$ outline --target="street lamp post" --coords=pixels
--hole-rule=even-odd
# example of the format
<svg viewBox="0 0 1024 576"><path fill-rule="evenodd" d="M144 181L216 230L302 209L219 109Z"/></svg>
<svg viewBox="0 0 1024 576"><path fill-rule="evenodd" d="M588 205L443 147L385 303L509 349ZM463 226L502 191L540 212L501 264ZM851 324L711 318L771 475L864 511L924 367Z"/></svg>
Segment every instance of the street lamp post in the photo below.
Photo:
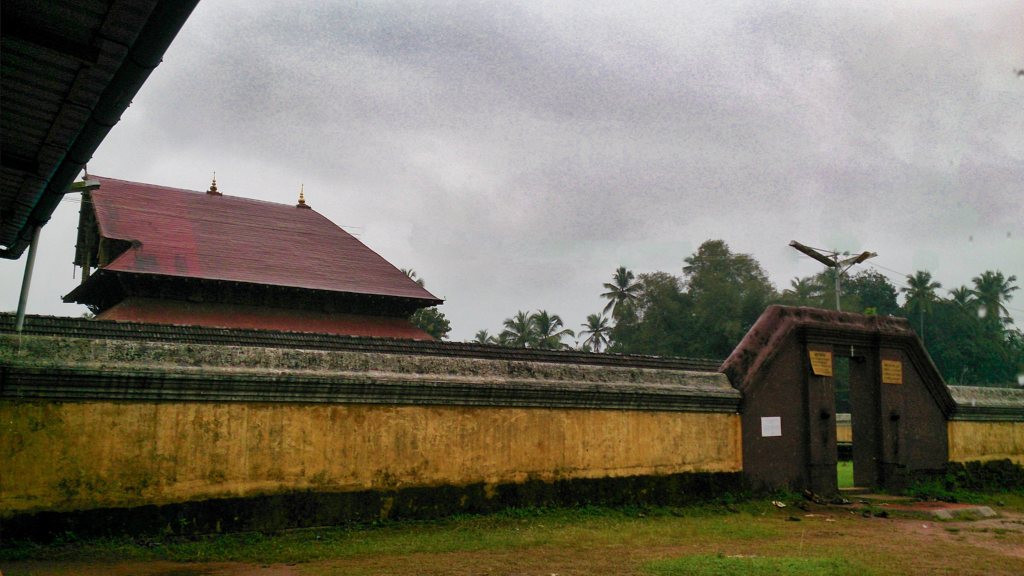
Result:
<svg viewBox="0 0 1024 576"><path fill-rule="evenodd" d="M841 311L840 297L841 285L840 277L853 266L861 263L870 258L877 256L876 253L865 251L858 255L851 256L847 253L843 254L833 251L824 251L804 245L794 240L790 242L789 246L814 259L822 263L827 267L835 269L835 288L836 310ZM849 256L848 258L840 259L840 256Z"/></svg>

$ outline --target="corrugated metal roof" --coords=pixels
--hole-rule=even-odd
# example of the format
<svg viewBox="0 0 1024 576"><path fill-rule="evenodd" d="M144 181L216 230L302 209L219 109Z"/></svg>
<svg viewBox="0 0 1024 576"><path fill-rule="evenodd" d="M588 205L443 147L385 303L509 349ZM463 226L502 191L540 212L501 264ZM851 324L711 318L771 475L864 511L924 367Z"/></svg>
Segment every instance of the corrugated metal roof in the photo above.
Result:
<svg viewBox="0 0 1024 576"><path fill-rule="evenodd" d="M3 104L0 108L0 131L3 137L0 158L0 258L19 258L36 228L46 223L60 198L129 103L199 0L4 0L0 20L0 82L3 88Z"/></svg>
<svg viewBox="0 0 1024 576"><path fill-rule="evenodd" d="M160 275L259 284L346 293L397 297L429 301L433 304L442 302L354 237L314 210L227 195L223 196L101 177L91 177L101 182L92 195L100 237L130 242L131 246L102 269L116 272Z"/></svg>

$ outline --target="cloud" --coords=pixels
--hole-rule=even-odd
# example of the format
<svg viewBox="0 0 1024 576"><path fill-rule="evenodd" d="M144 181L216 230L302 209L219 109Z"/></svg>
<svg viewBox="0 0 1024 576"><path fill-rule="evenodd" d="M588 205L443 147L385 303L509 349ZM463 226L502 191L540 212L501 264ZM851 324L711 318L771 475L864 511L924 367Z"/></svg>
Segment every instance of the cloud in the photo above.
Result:
<svg viewBox="0 0 1024 576"><path fill-rule="evenodd" d="M877 251L885 265L908 273L920 261L935 262L944 284L964 284L985 265L1023 278L1021 183L1024 179L1024 83L1011 74L1024 52L1017 3L791 3L725 2L711 7L696 3L346 3L202 2L123 121L96 155L95 165L108 175L203 189L213 169L231 191L290 203L301 181L314 208L358 232L362 240L400 266L416 268L446 303L458 339L498 325L518 309L546 307L573 324L600 308L600 286L618 265L679 273L682 260L705 239L719 238L759 259L779 286L817 269L789 253L788 240Z"/></svg>

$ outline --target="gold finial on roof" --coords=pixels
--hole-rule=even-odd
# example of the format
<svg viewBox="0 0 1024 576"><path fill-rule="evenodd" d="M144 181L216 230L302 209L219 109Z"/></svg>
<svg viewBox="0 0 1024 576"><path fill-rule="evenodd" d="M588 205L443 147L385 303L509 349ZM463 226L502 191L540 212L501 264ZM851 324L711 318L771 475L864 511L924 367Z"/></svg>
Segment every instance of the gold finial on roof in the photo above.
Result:
<svg viewBox="0 0 1024 576"><path fill-rule="evenodd" d="M304 184L300 184L300 192L297 205L296 203L296 208L301 208L310 209L311 207L306 204L304 196Z"/></svg>
<svg viewBox="0 0 1024 576"><path fill-rule="evenodd" d="M223 194L218 191L216 179L216 174L214 171L211 184L207 194L220 196Z"/></svg>

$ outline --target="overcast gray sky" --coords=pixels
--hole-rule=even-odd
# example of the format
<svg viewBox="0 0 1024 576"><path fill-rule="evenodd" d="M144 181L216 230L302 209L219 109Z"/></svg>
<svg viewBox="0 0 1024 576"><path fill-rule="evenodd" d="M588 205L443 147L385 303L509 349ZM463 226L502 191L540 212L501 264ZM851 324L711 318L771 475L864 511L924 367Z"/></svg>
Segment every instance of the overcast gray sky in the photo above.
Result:
<svg viewBox="0 0 1024 576"><path fill-rule="evenodd" d="M792 238L816 247L879 252L874 262L895 280L918 269L927 269L949 289L990 268L1024 281L1024 79L1024 8L1018 0L999 2L726 2L260 2L201 2L150 79L88 165L93 174L204 191L214 170L223 193L293 204L303 182L308 203L399 267L415 269L444 304L454 339L468 339L482 327L498 333L502 320L521 309L557 312L573 329L604 306L599 296L616 267L681 274L682 260L709 237L758 258L780 290L794 277L819 272L820 265L786 246ZM29 313L79 315L84 309L59 302L75 286L72 271L78 204L68 198L43 231ZM15 309L24 261L0 261L3 311ZM1010 305L1019 325L1024 312L1024 289Z"/></svg>

